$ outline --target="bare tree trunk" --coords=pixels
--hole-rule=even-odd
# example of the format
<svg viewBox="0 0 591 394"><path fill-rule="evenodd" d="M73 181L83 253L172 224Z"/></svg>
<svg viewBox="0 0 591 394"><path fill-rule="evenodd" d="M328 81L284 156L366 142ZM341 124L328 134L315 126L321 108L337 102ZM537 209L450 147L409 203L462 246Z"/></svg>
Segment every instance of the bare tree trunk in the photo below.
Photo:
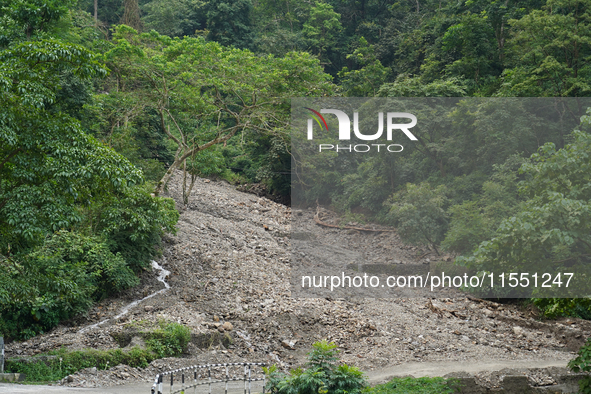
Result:
<svg viewBox="0 0 591 394"><path fill-rule="evenodd" d="M233 137L238 130L245 127L243 124L239 126L235 126L225 130L223 130L227 133L222 136L223 132L219 134L216 138L202 145L198 145L192 148L188 148L180 146L178 152L184 150L183 154L178 154L173 163L169 168L163 177L158 183L154 191L154 195L158 196L164 189L166 185L174 173L174 171L180 168L188 157L192 156L199 152L219 143L223 143Z"/></svg>
<svg viewBox="0 0 591 394"><path fill-rule="evenodd" d="M177 169L180 164L175 161L169 168L163 177L158 183L154 192L154 195L157 196L162 193L166 185L172 176L175 170Z"/></svg>
<svg viewBox="0 0 591 394"><path fill-rule="evenodd" d="M195 180L194 174L191 174L192 177L190 186L187 192L186 172L186 160L199 152L217 144L224 143L234 136L238 130L243 130L250 127L258 128L248 122L242 123L241 114L233 112L224 102L223 107L234 119L237 125L222 129L218 129L217 136L208 142L201 145L194 143L190 147L187 141L186 134L162 101L158 109L160 116L162 130L169 138L175 142L178 146L174 161L157 185L154 191L154 195L157 196L162 193L168 182L176 170L183 164L183 201L186 206ZM179 131L180 139L172 134L165 120L166 114ZM256 96L253 92L253 105L256 105ZM216 87L218 99L223 102L220 94ZM127 1L134 1L137 5L137 0L124 0ZM218 118L218 127L220 126Z"/></svg>
<svg viewBox="0 0 591 394"><path fill-rule="evenodd" d="M120 22L135 29L138 31L141 31L142 25L140 17L140 11L138 3L138 0L124 0L124 14Z"/></svg>
<svg viewBox="0 0 591 394"><path fill-rule="evenodd" d="M95 27L99 26L98 25L98 0L94 0L94 17Z"/></svg>
<svg viewBox="0 0 591 394"><path fill-rule="evenodd" d="M185 208L188 204L188 196L186 188L187 175L186 160L183 163L183 203Z"/></svg>
<svg viewBox="0 0 591 394"><path fill-rule="evenodd" d="M186 209L188 205L189 198L193 188L195 180L197 176L193 173L189 172L191 179L190 185L187 189L186 184L186 172L184 175L183 188L183 192L184 208Z"/></svg>

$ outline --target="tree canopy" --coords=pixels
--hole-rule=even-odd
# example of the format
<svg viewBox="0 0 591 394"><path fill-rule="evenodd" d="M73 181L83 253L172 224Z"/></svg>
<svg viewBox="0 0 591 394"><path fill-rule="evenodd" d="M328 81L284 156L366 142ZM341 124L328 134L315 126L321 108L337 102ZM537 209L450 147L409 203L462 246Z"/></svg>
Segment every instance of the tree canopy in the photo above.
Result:
<svg viewBox="0 0 591 394"><path fill-rule="evenodd" d="M173 230L179 215L172 200L161 198L174 171L183 170L185 206L196 175L220 178L236 184L259 183L272 198L289 202L291 176L302 185L304 204L327 203L344 215L362 211L370 219L404 228L405 240L462 256L457 260L478 271L486 260L514 270L527 261L584 265L589 255L587 175L588 128L580 122L588 104L591 50L591 0L473 0L454 2L427 0L384 1L380 0L257 1L199 0L6 0L0 6L0 274L0 330L8 336L32 336L84 310L95 301L137 283L136 273L158 254L161 235ZM402 105L398 97L419 97L427 100L415 109L432 120L417 126L417 142L406 150L404 159L353 158L333 153L303 164L290 145L290 98L327 97L382 97ZM518 100L514 97L555 97L545 102ZM440 103L443 97L453 102L453 109ZM299 179L298 164L308 172Z"/></svg>

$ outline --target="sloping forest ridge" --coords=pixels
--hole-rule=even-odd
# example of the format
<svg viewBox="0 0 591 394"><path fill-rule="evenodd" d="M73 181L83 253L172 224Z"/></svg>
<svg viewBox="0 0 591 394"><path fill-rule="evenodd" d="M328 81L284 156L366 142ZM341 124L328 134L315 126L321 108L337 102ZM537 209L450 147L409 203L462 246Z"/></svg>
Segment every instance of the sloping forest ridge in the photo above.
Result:
<svg viewBox="0 0 591 394"><path fill-rule="evenodd" d="M194 336L182 358L166 358L154 361L146 368L116 368L106 371L83 370L62 383L76 387L93 387L149 380L161 371L197 364L248 361L263 361L285 367L301 365L313 342L325 339L334 341L342 351L340 360L368 372L376 372L386 376L401 375L396 369L415 362L439 365L443 374L454 372L453 365L471 365L483 384L492 387L499 384L499 375L527 373L534 385L545 386L555 383L552 374L567 373L566 364L591 333L591 323L578 319L563 319L558 322L540 322L517 307L488 301L472 300L458 292L455 297L428 301L423 298L399 299L333 299L294 298L290 296L289 230L292 213L307 224L310 233L325 245L343 245L343 252L359 251L360 245L379 251L377 258L398 258L408 265L418 261L412 247L401 242L396 234L362 234L318 227L313 220L314 210L294 210L266 199L237 191L225 181L213 182L206 179L197 179L189 204L181 215L176 236L166 238L163 256L159 261L170 273L167 280L171 288L131 309L127 315L114 319L127 304L164 287L155 280L155 272L144 273L142 284L118 298L106 300L92 307L87 316L22 343L13 343L7 347L10 356L35 355L66 346L70 349L98 348L117 349L142 344L142 333L162 320L179 322L189 328ZM182 173L177 173L170 185L168 195L174 198L178 205L182 205ZM490 362L497 362L495 370L487 370ZM229 335L232 341L224 342L224 335ZM544 369L552 366L556 371Z"/></svg>
<svg viewBox="0 0 591 394"><path fill-rule="evenodd" d="M496 266L512 272L563 265L586 276L591 256L591 113L591 0L402 0L297 0L4 0L0 5L0 334L6 342L8 372L26 371L28 379L85 387L151 379L156 372L191 363L262 360L286 370L303 364L312 345L324 339L339 346L339 361L386 378L395 367L413 362L472 363L492 360L508 367L524 367L532 385L553 386L556 374L530 368L560 366L560 373L581 372L591 372L590 343L591 297L568 298L480 299L459 292L433 299L293 299L290 292L290 234L292 222L319 243L381 263L424 264L441 261L478 272ZM291 144L290 121L292 97L446 97L455 100L453 109L439 115L402 156L366 160L335 154L305 164ZM529 117L523 97L546 97L548 105ZM486 387L498 387L500 378L492 372L478 377ZM396 229L389 232L359 232L367 223ZM297 206L290 207L292 184L298 185ZM546 126L546 116L560 119L557 127ZM317 211L333 227L315 223ZM31 362L27 357L43 353L48 359ZM461 100L474 97L503 99L499 101Z"/></svg>

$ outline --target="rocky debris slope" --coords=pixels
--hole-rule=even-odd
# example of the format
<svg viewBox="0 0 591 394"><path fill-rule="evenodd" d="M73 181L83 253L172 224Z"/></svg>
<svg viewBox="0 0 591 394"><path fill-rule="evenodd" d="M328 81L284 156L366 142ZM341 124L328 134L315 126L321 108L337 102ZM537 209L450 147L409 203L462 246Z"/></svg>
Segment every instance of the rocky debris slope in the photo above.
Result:
<svg viewBox="0 0 591 394"><path fill-rule="evenodd" d="M591 324L575 319L546 323L536 322L513 306L470 299L458 292L449 297L430 301L424 298L364 299L292 298L290 286L290 228L292 209L266 199L238 191L228 183L197 179L187 208L182 209L177 236L166 237L164 252L159 262L170 274L167 280L171 288L134 307L127 315L86 331L80 329L116 315L123 306L163 288L151 271L143 273L141 286L124 294L119 298L107 300L98 305L84 318L22 343L12 343L7 346L8 356L31 355L65 346L74 349L89 347L107 349L120 347L114 337L121 336L130 320L154 322L164 319L184 324L192 330L195 338L207 338L215 333L227 335L233 342L194 340L183 359L167 359L155 361L144 370L121 367L112 371L97 371L95 377L84 379L73 376L62 383L70 385L106 385L137 379L151 379L154 374L181 364L246 361L275 363L285 368L301 364L312 343L322 339L334 341L342 349L341 360L367 370L394 366L410 361L433 361L532 360L532 368L539 360L570 360L574 351L591 333ZM301 220L307 231L320 241L367 254L368 261L418 264L432 258L416 248L403 244L395 233L370 233L321 227L314 223L315 210L294 210L296 220ZM180 173L169 183L168 194L181 207ZM92 372L85 371L78 374L84 377Z"/></svg>

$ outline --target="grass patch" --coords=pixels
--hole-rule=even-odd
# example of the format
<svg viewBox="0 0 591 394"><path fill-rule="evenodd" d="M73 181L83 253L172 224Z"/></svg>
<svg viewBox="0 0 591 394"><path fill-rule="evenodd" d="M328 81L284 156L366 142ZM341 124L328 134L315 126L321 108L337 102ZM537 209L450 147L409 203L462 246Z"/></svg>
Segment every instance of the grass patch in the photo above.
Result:
<svg viewBox="0 0 591 394"><path fill-rule="evenodd" d="M180 324L161 321L159 323L160 327L150 332L146 333L146 344L149 349L156 354L158 359L159 358L179 356L182 352L186 350L188 344L191 338L191 333L190 329Z"/></svg>
<svg viewBox="0 0 591 394"><path fill-rule="evenodd" d="M129 350L116 349L106 350L87 349L78 351L70 351L64 348L46 353L38 356L39 360L32 359L27 362L6 360L6 372L25 374L27 382L49 382L59 380L82 369L95 367L100 370L105 370L118 365L123 364L133 367L147 367L151 361L161 358L178 356L185 350L191 338L190 329L180 324L172 322L160 321L159 327L151 331L142 332L146 340L147 349L142 349L135 347Z"/></svg>
<svg viewBox="0 0 591 394"><path fill-rule="evenodd" d="M124 351L121 349L113 349L104 351L93 349L88 349L77 351L69 351L63 348L59 350L47 353L40 356L55 356L55 358L43 360L24 362L16 362L9 359L6 362L6 372L15 373L24 373L28 382L49 382L59 380L82 369L87 368L96 367L97 369L104 370L120 364L124 364L133 367L147 367L150 362L157 358L156 354L149 350L145 350L135 347L128 351Z"/></svg>
<svg viewBox="0 0 591 394"><path fill-rule="evenodd" d="M451 394L455 392L449 385L449 379L445 379L440 377L430 378L426 377L420 378L405 377L407 378L395 378L385 384L375 386L367 389L366 393L371 394L443 394Z"/></svg>

